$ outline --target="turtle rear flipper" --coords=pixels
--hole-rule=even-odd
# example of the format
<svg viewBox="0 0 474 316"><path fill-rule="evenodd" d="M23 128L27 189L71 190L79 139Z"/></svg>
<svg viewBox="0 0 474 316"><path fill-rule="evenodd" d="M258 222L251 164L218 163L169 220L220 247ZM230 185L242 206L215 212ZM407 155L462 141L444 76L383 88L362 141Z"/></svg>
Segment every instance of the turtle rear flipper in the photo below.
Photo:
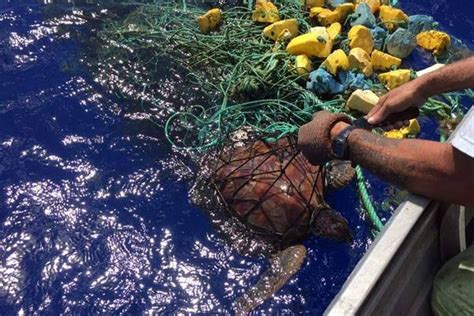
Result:
<svg viewBox="0 0 474 316"><path fill-rule="evenodd" d="M274 295L280 288L284 286L293 275L298 272L306 256L306 248L302 245L296 245L287 248L273 255L270 261L270 266L262 275L258 282L242 296L237 299L235 309L236 315L245 315L249 313L258 306Z"/></svg>
<svg viewBox="0 0 474 316"><path fill-rule="evenodd" d="M346 160L331 160L326 166L326 185L328 189L339 189L349 184L353 178L355 174L355 170L352 166L351 162Z"/></svg>

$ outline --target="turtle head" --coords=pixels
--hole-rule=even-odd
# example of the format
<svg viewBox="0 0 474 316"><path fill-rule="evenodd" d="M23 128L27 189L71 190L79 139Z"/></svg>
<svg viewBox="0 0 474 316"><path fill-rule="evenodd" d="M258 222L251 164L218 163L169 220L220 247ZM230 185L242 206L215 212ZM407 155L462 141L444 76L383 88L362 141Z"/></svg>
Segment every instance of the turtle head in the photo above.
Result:
<svg viewBox="0 0 474 316"><path fill-rule="evenodd" d="M316 235L338 241L347 242L352 242L353 239L349 227L347 220L339 213L329 208L324 208L315 211L316 216L312 222L311 227L312 232Z"/></svg>

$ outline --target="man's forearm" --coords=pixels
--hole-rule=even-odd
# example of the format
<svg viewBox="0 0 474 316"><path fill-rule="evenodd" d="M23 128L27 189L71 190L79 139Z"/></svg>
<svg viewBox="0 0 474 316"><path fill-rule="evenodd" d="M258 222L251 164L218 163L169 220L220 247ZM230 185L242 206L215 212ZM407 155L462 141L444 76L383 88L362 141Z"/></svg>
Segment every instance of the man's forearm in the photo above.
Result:
<svg viewBox="0 0 474 316"><path fill-rule="evenodd" d="M439 94L463 89L474 88L474 57L470 57L446 66L438 70L416 79L415 78L426 97L430 97Z"/></svg>
<svg viewBox="0 0 474 316"><path fill-rule="evenodd" d="M471 159L455 149L449 144L444 144L431 141L408 139L399 140L389 139L365 130L357 129L348 136L349 156L352 161L366 168L382 179L412 192L433 198L463 204L474 205L473 181L474 177L474 170Z"/></svg>

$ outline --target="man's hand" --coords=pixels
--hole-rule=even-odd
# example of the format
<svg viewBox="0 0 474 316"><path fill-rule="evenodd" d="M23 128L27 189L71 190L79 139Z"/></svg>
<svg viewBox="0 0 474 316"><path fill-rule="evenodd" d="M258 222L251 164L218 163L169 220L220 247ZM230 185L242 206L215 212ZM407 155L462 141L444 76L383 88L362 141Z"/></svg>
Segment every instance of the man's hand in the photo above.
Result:
<svg viewBox="0 0 474 316"><path fill-rule="evenodd" d="M422 80L420 77L389 92L379 99L378 103L374 107L367 115L368 121L371 124L378 124L382 122L391 114L401 112L411 107L420 107L428 100L428 96L422 87Z"/></svg>
<svg viewBox="0 0 474 316"><path fill-rule="evenodd" d="M314 114L312 121L304 125L299 129L298 138L298 144L303 154L310 163L314 165L321 165L331 160L332 158L332 147L331 149L332 138L346 126L352 122L345 114L336 114L326 111L319 111Z"/></svg>
<svg viewBox="0 0 474 316"><path fill-rule="evenodd" d="M428 97L442 93L470 88L474 88L474 57L470 57L446 66L431 73L422 76L391 91L381 98L374 108L366 116L370 124L377 124L382 122L390 114L400 112L410 107L420 107L426 102Z"/></svg>

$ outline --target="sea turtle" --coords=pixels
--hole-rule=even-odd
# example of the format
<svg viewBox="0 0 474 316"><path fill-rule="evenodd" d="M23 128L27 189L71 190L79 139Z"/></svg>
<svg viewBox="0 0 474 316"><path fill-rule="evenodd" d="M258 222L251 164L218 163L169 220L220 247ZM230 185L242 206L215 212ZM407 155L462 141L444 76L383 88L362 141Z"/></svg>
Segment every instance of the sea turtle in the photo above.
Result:
<svg viewBox="0 0 474 316"><path fill-rule="evenodd" d="M268 240L276 245L276 252L271 256L270 267L264 272L259 281L235 303L236 314L246 314L269 298L281 288L300 268L306 255L306 248L299 243L311 233L341 241L351 241L352 237L346 219L327 205L323 198L324 188L338 188L348 184L354 175L354 170L348 161L332 161L325 167L311 166L297 149L295 140L288 136L272 143L261 140L247 142L237 142L227 147L220 153L212 169L211 182L230 215L237 218L254 232L268 236Z"/></svg>

